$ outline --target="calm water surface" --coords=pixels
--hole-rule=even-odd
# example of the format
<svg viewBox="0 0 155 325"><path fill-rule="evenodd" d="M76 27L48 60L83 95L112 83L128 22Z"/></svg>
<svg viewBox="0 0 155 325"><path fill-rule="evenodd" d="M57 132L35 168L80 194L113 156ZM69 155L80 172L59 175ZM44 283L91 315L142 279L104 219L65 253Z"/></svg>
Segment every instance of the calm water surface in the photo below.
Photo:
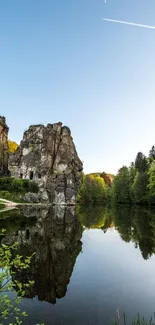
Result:
<svg viewBox="0 0 155 325"><path fill-rule="evenodd" d="M22 307L28 314L25 324L35 325L39 322L48 325L68 325L105 324L110 325L115 318L118 308L121 313L125 312L129 321L139 313L146 317L153 315L155 307L155 211L140 208L132 209L125 207L109 209L100 206L83 208L78 207L76 213L73 208L68 210L61 208L50 209L24 208L20 211L16 211L0 214L0 226L7 229L6 242L12 242L18 240L20 244L19 250L22 255L27 255L36 252L31 269L20 275L16 273L15 277L24 283L25 279L35 280L35 284L26 292L26 296L23 300Z"/></svg>

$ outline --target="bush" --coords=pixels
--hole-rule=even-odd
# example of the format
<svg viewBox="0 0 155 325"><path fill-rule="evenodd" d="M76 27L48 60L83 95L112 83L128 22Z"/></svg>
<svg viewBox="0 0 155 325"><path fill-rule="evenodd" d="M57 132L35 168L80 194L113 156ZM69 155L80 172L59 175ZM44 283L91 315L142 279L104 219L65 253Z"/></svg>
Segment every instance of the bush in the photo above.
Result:
<svg viewBox="0 0 155 325"><path fill-rule="evenodd" d="M13 193L21 193L25 194L27 192L31 192L38 193L38 185L34 182L27 179L17 179L9 177L1 177L0 180L0 190L3 191L7 191Z"/></svg>
<svg viewBox="0 0 155 325"><path fill-rule="evenodd" d="M24 202L23 201L22 196L23 198L23 194L17 193L13 192L15 193L12 193L8 191L0 191L0 198L15 202L20 203Z"/></svg>

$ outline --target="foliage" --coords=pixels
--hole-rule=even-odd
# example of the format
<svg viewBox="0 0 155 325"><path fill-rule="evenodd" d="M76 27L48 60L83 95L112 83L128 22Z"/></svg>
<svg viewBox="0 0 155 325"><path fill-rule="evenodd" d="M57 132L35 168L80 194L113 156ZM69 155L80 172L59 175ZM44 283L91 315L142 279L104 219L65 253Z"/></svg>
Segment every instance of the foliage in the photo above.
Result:
<svg viewBox="0 0 155 325"><path fill-rule="evenodd" d="M112 188L107 190L107 200L111 202L117 203L140 204L155 204L155 147L153 146L149 153L148 159L142 152L138 152L137 157L136 155L135 164L133 161L129 167L123 166L118 172L112 184Z"/></svg>
<svg viewBox="0 0 155 325"><path fill-rule="evenodd" d="M94 175L90 174L92 175L83 175L83 180L82 185L79 191L78 196L78 201L82 203L90 202L91 203L104 203L106 198L106 186L104 180L104 179L99 176Z"/></svg>
<svg viewBox="0 0 155 325"><path fill-rule="evenodd" d="M24 297L27 289L31 290L32 286L34 285L34 281L28 279L23 281L25 282L19 280L23 272L29 269L31 265L33 256L35 255L34 253L30 256L26 256L25 258L18 253L18 247L19 243L15 242L14 244L8 245L2 239L6 231L2 227L0 236L1 240L0 253L0 325L6 324L7 319L9 325L19 325L23 323L23 319L28 316L26 312L20 309L20 304L23 297ZM14 294L13 297L9 298L9 292L13 290ZM18 277L15 277L16 272L18 273Z"/></svg>
<svg viewBox="0 0 155 325"><path fill-rule="evenodd" d="M149 158L153 160L155 160L155 146L152 146L152 147L149 153Z"/></svg>
<svg viewBox="0 0 155 325"><path fill-rule="evenodd" d="M16 142L9 140L8 141L8 147L9 153L14 153L18 148L18 144Z"/></svg>
<svg viewBox="0 0 155 325"><path fill-rule="evenodd" d="M19 193L12 193L8 191L0 191L0 197L3 199L18 203L22 203L23 201L22 196L23 198L23 195Z"/></svg>
<svg viewBox="0 0 155 325"><path fill-rule="evenodd" d="M16 202L22 202L22 198L25 193L30 192L34 193L38 193L38 185L34 182L27 179L18 179L7 177L0 177L0 196L1 198Z"/></svg>
<svg viewBox="0 0 155 325"><path fill-rule="evenodd" d="M19 307L21 300L25 293L24 288L18 280L12 281L12 278L14 274L14 269L18 269L19 274L23 269L26 269L30 267L32 256L27 257L24 259L20 255L16 253L18 245L18 243L13 244L9 247L8 245L2 243L0 247L0 304L0 319L1 325L7 318L11 319L11 323L8 325L19 325L23 323L22 319L28 315L21 311ZM13 291L15 287L16 291L15 298L9 299L7 292ZM29 281L23 286L28 287L32 285L32 281ZM3 228L1 236L5 233Z"/></svg>
<svg viewBox="0 0 155 325"><path fill-rule="evenodd" d="M131 191L130 180L130 176L128 168L125 166L123 166L118 172L118 173L113 182L112 188L113 198L112 196L113 201L117 202L118 203L131 203L131 198L132 196Z"/></svg>
<svg viewBox="0 0 155 325"><path fill-rule="evenodd" d="M35 182L27 180L28 179L17 179L6 177L1 177L0 180L0 196L3 200L4 199L19 203L22 202L23 202L23 197L25 193L30 192L37 193L38 191L38 186Z"/></svg>
<svg viewBox="0 0 155 325"><path fill-rule="evenodd" d="M116 176L104 173L94 173L86 175L83 175L83 182L78 194L78 202L83 203L101 203L132 204L155 204L155 146L152 147L147 158L142 152L138 152L134 163L133 161L129 167L125 166L120 168Z"/></svg>
<svg viewBox="0 0 155 325"><path fill-rule="evenodd" d="M135 166L136 170L138 170L140 172L144 172L148 170L148 161L146 157L142 152L138 152L138 153L135 160Z"/></svg>
<svg viewBox="0 0 155 325"><path fill-rule="evenodd" d="M155 161L153 161L148 172L148 186L149 194L148 199L150 203L154 203L155 205Z"/></svg>
<svg viewBox="0 0 155 325"><path fill-rule="evenodd" d="M134 198L136 203L146 203L147 201L147 188L148 180L148 176L146 172L141 172L137 171L134 180L133 187Z"/></svg>

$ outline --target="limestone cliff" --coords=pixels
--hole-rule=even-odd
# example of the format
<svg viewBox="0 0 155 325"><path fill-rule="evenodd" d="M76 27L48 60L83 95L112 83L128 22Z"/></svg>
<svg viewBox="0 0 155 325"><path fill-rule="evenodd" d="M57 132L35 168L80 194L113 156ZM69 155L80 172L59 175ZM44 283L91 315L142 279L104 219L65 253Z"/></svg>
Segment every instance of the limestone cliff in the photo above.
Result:
<svg viewBox="0 0 155 325"><path fill-rule="evenodd" d="M76 149L71 134L70 129L59 122L55 124L48 124L47 126L41 125L34 125L29 127L29 128L25 133L19 147L15 153L10 156L9 163L9 168L11 172L11 176L18 178L27 178L36 181L39 186L40 202L50 202L56 204L75 204L77 192L81 182L83 165L77 154Z"/></svg>
<svg viewBox="0 0 155 325"><path fill-rule="evenodd" d="M5 117L0 116L0 176L7 176L8 174L8 131L9 129L6 123Z"/></svg>
<svg viewBox="0 0 155 325"><path fill-rule="evenodd" d="M25 295L28 299L37 296L39 300L44 300L50 303L56 303L56 298L60 298L65 296L70 279L76 260L76 259L82 248L81 238L82 236L82 228L76 216L74 207L65 209L66 208L56 206L46 209L39 210L39 207L27 207L22 208L24 217L36 216L36 224L32 226L33 225L23 227L10 236L6 235L5 242L8 243L11 239L11 243L18 241L19 245L18 250L19 255L26 257L35 253L30 269L26 269L22 271L14 269L13 281L17 278L23 285L23 289L26 290ZM29 280L35 281L33 285L29 289L24 286Z"/></svg>

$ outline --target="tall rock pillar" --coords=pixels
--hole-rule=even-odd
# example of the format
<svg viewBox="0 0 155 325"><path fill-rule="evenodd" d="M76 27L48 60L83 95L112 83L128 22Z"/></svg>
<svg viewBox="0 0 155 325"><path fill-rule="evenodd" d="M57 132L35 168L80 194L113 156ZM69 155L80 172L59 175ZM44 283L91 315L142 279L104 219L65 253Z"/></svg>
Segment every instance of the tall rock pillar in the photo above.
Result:
<svg viewBox="0 0 155 325"><path fill-rule="evenodd" d="M9 129L7 125L6 126L6 121L5 117L0 116L0 176L7 176L8 174L8 133Z"/></svg>

